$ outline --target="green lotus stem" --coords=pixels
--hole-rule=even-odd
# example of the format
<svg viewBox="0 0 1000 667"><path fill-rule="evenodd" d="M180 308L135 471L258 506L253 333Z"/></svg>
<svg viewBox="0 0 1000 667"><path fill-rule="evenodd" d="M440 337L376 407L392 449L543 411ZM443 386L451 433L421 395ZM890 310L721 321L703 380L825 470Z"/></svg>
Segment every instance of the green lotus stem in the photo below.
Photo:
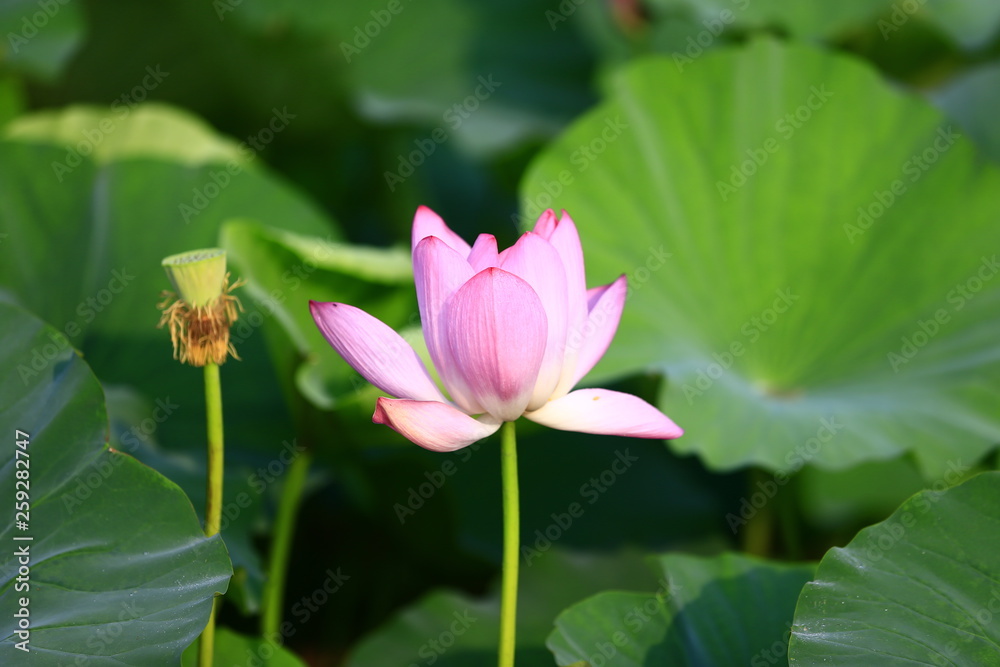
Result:
<svg viewBox="0 0 1000 667"><path fill-rule="evenodd" d="M199 667L211 667L213 663L214 653L215 623L216 612L218 605L217 598L213 603L208 622L199 639L198 652L198 663Z"/></svg>
<svg viewBox="0 0 1000 667"><path fill-rule="evenodd" d="M305 450L293 460L284 483L274 527L274 537L272 541L268 574L263 593L261 626L262 636L268 638L278 635L281 622L287 571L297 514L302 498L304 486L311 460L311 453Z"/></svg>
<svg viewBox="0 0 1000 667"><path fill-rule="evenodd" d="M803 557L803 551L797 511L797 501L794 484L795 477L789 479L790 484L783 489L784 496L772 500L778 503L778 517L781 535L785 549L785 554L788 559L797 561Z"/></svg>
<svg viewBox="0 0 1000 667"><path fill-rule="evenodd" d="M205 535L211 537L220 531L222 499L224 446L221 388L218 364L209 363L204 366L207 420L208 452L208 467Z"/></svg>
<svg viewBox="0 0 1000 667"><path fill-rule="evenodd" d="M501 428L501 457L503 496L504 538L502 573L499 659L499 667L513 667L516 643L516 617L518 586L519 548L520 529L519 524L519 495L515 427L514 422L505 422Z"/></svg>
<svg viewBox="0 0 1000 667"><path fill-rule="evenodd" d="M206 513L205 524L205 535L210 537L219 533L221 520L223 477L224 441L221 389L218 364L208 362L204 367L207 422L208 456ZM211 667L213 660L216 610L219 600L215 600L206 626L201 636L198 653L198 667Z"/></svg>
<svg viewBox="0 0 1000 667"><path fill-rule="evenodd" d="M765 557L769 555L772 538L774 521L774 512L770 502L774 499L769 499L750 519L744 530L742 550L747 554ZM758 468L752 468L748 477L748 498L752 498L754 493L759 493L758 482L764 483L769 478L766 472Z"/></svg>

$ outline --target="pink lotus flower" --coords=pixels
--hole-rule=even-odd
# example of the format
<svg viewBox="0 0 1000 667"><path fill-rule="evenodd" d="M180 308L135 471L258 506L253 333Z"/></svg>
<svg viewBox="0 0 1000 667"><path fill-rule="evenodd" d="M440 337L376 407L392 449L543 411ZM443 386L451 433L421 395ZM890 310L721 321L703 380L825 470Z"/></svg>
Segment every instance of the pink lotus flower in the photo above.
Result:
<svg viewBox="0 0 1000 667"><path fill-rule="evenodd" d="M430 356L450 399L439 389L414 349L390 327L359 309L346 304L311 302L310 308L317 325L335 350L368 381L394 398L379 397L372 421L387 425L415 443L433 451L454 451L490 435L504 422L525 418L560 430L650 438L677 438L683 431L654 406L632 395L603 389L570 390L602 357L615 334L626 298L627 283L624 274L609 285L586 290L582 249L576 226L565 211L559 221L551 209L542 214L533 231L524 233L514 246L499 253L494 235L481 234L471 247L429 209L421 206L415 216L412 233L414 275L423 331Z"/></svg>

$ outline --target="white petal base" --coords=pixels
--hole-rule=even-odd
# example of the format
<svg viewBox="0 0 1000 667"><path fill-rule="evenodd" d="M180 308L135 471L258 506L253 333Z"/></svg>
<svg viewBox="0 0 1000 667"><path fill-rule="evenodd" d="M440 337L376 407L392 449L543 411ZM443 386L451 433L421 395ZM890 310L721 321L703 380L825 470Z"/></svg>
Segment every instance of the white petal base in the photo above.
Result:
<svg viewBox="0 0 1000 667"><path fill-rule="evenodd" d="M672 439L683 435L683 430L655 407L633 395L604 389L581 389L549 402L541 408L524 414L525 418L556 429L596 434L646 438Z"/></svg>
<svg viewBox="0 0 1000 667"><path fill-rule="evenodd" d="M476 419L447 404L435 401L419 401L379 397L373 419L374 423L387 425L416 444L429 450L441 452L456 451L496 432L502 422L487 417Z"/></svg>

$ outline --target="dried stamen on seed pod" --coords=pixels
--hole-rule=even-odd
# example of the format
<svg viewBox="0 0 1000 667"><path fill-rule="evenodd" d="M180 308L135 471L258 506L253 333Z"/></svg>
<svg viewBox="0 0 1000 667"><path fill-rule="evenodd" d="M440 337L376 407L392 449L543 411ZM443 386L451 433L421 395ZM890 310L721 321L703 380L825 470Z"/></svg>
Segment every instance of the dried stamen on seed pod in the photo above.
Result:
<svg viewBox="0 0 1000 667"><path fill-rule="evenodd" d="M240 279L229 285L230 274L226 272L225 252L219 249L205 249L168 257L161 262L177 292L163 292L164 299L158 306L163 312L158 327L169 325L175 360L195 366L203 366L209 363L223 364L230 354L239 361L239 357L230 340L230 327L243 309L239 299L230 293L246 282Z"/></svg>

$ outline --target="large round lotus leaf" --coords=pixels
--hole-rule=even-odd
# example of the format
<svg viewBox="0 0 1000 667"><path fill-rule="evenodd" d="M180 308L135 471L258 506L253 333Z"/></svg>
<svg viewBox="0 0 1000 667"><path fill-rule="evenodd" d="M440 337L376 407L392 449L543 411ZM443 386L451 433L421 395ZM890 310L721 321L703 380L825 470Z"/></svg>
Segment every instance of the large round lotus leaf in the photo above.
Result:
<svg viewBox="0 0 1000 667"><path fill-rule="evenodd" d="M648 665L710 665L714 667L776 664L787 652L788 629L798 594L813 572L813 566L776 564L731 553L709 558L670 554L658 558L664 575L656 592L606 591L575 604L559 615L547 643L560 665L572 665L582 660L592 665L605 664L620 667L642 667Z"/></svg>
<svg viewBox="0 0 1000 667"><path fill-rule="evenodd" d="M982 47L1000 26L1000 5L990 0L951 0L947 2L928 2L924 0L844 0L840 2L797 2L786 0L651 0L656 12L665 14L663 22L676 22L680 16L686 16L694 29L681 47L682 55L698 54L718 42L730 39L733 33L750 30L765 30L777 27L799 38L823 38L831 40L869 30L883 41L900 40L899 34L917 24L926 22L932 24L964 48L974 50Z"/></svg>
<svg viewBox="0 0 1000 667"><path fill-rule="evenodd" d="M0 663L7 665L176 665L181 653L205 627L214 596L225 592L232 570L221 536L206 538L191 504L180 488L157 472L106 444L107 420L101 387L89 368L73 350L57 351L57 332L16 307L0 304L0 430L5 440L0 475L0 495L11 504L0 526L0 538L5 546L0 577L0 605L6 610L0 623ZM44 370L22 374L37 351L49 358ZM14 501L28 503L23 515L15 514Z"/></svg>
<svg viewBox="0 0 1000 667"><path fill-rule="evenodd" d="M420 4L399 0L376 6L365 3L334 3L321 0L288 0L281 3L247 2L231 16L254 31L268 33L286 25L327 44L330 53L336 53L335 72L342 72L355 107L364 118L381 123L417 123L427 129L407 147L387 172L402 180L444 143L453 143L467 151L483 155L505 151L527 140L550 136L592 101L589 85L590 61L577 30L567 23L578 7L570 2L525 0L421 0ZM328 85L329 77L316 85Z"/></svg>
<svg viewBox="0 0 1000 667"><path fill-rule="evenodd" d="M958 122L984 154L995 162L1000 163L1000 125L996 121L996 113L1000 105L1000 62L993 62L974 68L951 80L934 94L935 102Z"/></svg>
<svg viewBox="0 0 1000 667"><path fill-rule="evenodd" d="M863 530L845 547L830 550L821 561L814 580L805 586L797 604L789 654L791 664L841 666L865 664L978 666L996 664L1000 651L1000 480L1000 473L989 471L947 490L936 487L914 495L885 521Z"/></svg>
<svg viewBox="0 0 1000 667"><path fill-rule="evenodd" d="M883 7L892 0L846 0L834 3L798 3L785 0L652 0L651 4L657 12L675 20L680 16L687 15L692 23L698 23L689 47L693 46L692 54L711 46L718 38L727 39L734 32L777 26L798 37L834 37L845 31L874 21Z"/></svg>
<svg viewBox="0 0 1000 667"><path fill-rule="evenodd" d="M590 379L653 367L667 371L668 383L658 403L687 433L670 444L680 452L696 452L711 466L721 470L751 464L791 472L806 464L835 469L912 450L925 476L939 476L951 457L973 462L999 439L1000 369L996 333L1000 328L1000 210L996 205L1000 172L977 157L968 141L926 102L896 90L861 62L808 47L763 40L705 55L681 72L667 57L636 60L609 83L609 99L581 119L536 159L522 185L524 223L550 205L567 209L579 225L591 284L605 283L626 272L632 288L615 341Z"/></svg>

